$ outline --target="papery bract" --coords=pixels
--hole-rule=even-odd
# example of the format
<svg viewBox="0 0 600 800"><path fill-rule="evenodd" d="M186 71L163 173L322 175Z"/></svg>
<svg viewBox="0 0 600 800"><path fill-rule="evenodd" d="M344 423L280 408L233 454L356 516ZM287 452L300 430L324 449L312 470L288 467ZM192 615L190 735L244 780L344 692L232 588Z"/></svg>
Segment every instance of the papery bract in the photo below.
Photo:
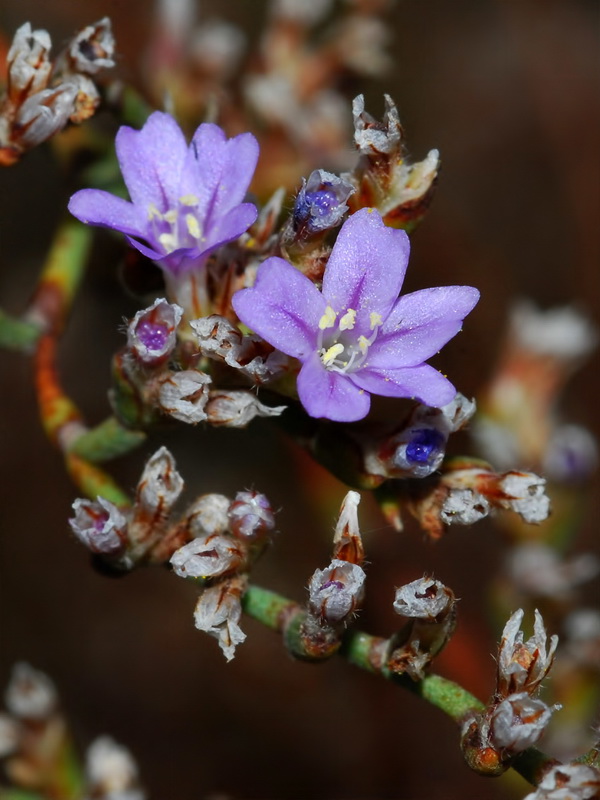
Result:
<svg viewBox="0 0 600 800"><path fill-rule="evenodd" d="M362 209L349 218L342 227L325 271L322 292L305 276L280 257L269 258L259 267L255 285L233 295L233 306L241 321L278 349L302 362L297 384L299 398L310 415L338 421L356 421L366 416L370 407L370 393L387 396L415 398L430 406L440 407L450 402L456 394L454 386L435 369L424 362L431 357L461 329L463 319L476 304L480 294L474 287L454 286L425 289L398 298L408 262L409 240L404 231L387 228L378 213L372 209Z"/></svg>

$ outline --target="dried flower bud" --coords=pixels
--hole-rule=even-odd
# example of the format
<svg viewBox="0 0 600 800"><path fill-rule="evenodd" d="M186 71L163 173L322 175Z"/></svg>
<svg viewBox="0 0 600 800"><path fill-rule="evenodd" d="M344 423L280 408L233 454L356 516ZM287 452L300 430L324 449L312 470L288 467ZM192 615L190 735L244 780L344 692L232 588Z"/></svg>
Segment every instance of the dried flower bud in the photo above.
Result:
<svg viewBox="0 0 600 800"><path fill-rule="evenodd" d="M274 529L275 519L271 505L266 496L254 491L238 492L229 509L229 518L230 528L234 535L243 540L254 540L268 534Z"/></svg>
<svg viewBox="0 0 600 800"><path fill-rule="evenodd" d="M169 303L160 297L149 307L136 313L127 330L127 346L142 363L147 366L155 366L164 362L172 354L177 342L177 336L176 331L183 314L183 310L179 305Z"/></svg>
<svg viewBox="0 0 600 800"><path fill-rule="evenodd" d="M545 492L546 480L532 473L511 471L504 474L498 482L499 489L504 495L497 500L500 506L513 510L520 514L527 523L539 523L546 519L550 512L550 501Z"/></svg>
<svg viewBox="0 0 600 800"><path fill-rule="evenodd" d="M595 577L600 570L600 560L592 554L581 554L570 559L563 559L555 549L541 543L528 542L513 548L507 559L507 571L518 589L533 597L568 597L574 587Z"/></svg>
<svg viewBox="0 0 600 800"><path fill-rule="evenodd" d="M134 800L134 798L141 800L145 797L144 793L135 788L138 778L138 768L129 750L115 741L110 736L101 736L94 740L87 750L86 757L86 773L94 797L118 798L118 800Z"/></svg>
<svg viewBox="0 0 600 800"><path fill-rule="evenodd" d="M490 719L490 739L495 747L508 750L513 754L519 753L526 749L535 745L544 732L555 710L559 710L562 706L556 705L550 707L540 700L529 696L528 692L521 692L507 696L494 710Z"/></svg>
<svg viewBox="0 0 600 800"><path fill-rule="evenodd" d="M400 152L403 133L397 109L395 104L389 95L385 94L385 110L382 122L378 121L365 110L364 95L359 95L353 100L352 110L355 128L354 141L361 154L371 156L383 154L388 155Z"/></svg>
<svg viewBox="0 0 600 800"><path fill-rule="evenodd" d="M76 515L68 521L71 528L80 541L93 552L111 556L121 555L127 545L127 533L128 521L126 516L111 502L99 496L95 502L86 499L78 498L74 502L72 507Z"/></svg>
<svg viewBox="0 0 600 800"><path fill-rule="evenodd" d="M504 629L499 649L497 673L497 695L503 697L524 691L531 695L536 692L552 665L559 638L554 634L550 640L550 646L546 651L547 637L542 618L538 610L535 610L534 635L526 642L523 641L523 634L520 628L524 613L520 608L509 619Z"/></svg>
<svg viewBox="0 0 600 800"><path fill-rule="evenodd" d="M324 170L320 169L313 171L307 180L303 179L302 187L297 195L292 216L293 227L299 236L315 234L335 227L339 224L348 210L347 200L350 195L355 192L355 187L347 180Z"/></svg>
<svg viewBox="0 0 600 800"><path fill-rule="evenodd" d="M52 65L49 59L49 52L51 48L51 40L48 32L42 29L32 31L30 23L26 22L16 31L10 48L7 55L8 71L8 96L12 103L21 103L25 98L42 90L47 86L52 69Z"/></svg>
<svg viewBox="0 0 600 800"><path fill-rule="evenodd" d="M280 416L287 407L283 406L270 407L263 404L249 390L216 390L211 392L205 408L206 417L211 425L237 428L245 428L255 417L269 417Z"/></svg>
<svg viewBox="0 0 600 800"><path fill-rule="evenodd" d="M199 578L203 579L219 577L237 570L244 565L246 553L241 544L230 536L219 534L213 534L196 538L176 551L170 559L174 571L178 576L186 578Z"/></svg>
<svg viewBox="0 0 600 800"><path fill-rule="evenodd" d="M195 370L187 370L171 373L162 380L158 395L158 404L162 412L180 421L192 424L196 424L207 419L205 408L209 398L209 387L212 382L210 376L205 373Z"/></svg>
<svg viewBox="0 0 600 800"><path fill-rule="evenodd" d="M194 614L196 628L216 638L227 661L231 661L234 657L236 646L242 643L246 637L239 625L242 610L241 605L241 598L246 590L247 582L245 578L237 576L204 590L197 603Z"/></svg>
<svg viewBox="0 0 600 800"><path fill-rule="evenodd" d="M536 791L527 795L523 800L596 800L600 794L600 770L586 764L577 763L554 766L545 774L538 786Z"/></svg>
<svg viewBox="0 0 600 800"><path fill-rule="evenodd" d="M22 147L27 148L33 147L48 139L67 124L74 108L74 104L79 90L77 85L71 81L66 81L53 88L44 89L30 96L22 104L19 109L13 126L17 133L13 135Z"/></svg>
<svg viewBox="0 0 600 800"><path fill-rule="evenodd" d="M27 663L19 662L13 668L11 679L5 694L5 704L11 715L19 719L32 720L45 720L53 713L57 705L57 693L54 685L48 676L41 672L34 669Z"/></svg>
<svg viewBox="0 0 600 800"><path fill-rule="evenodd" d="M109 69L115 65L114 58L115 42L111 27L111 21L107 16L97 22L84 28L72 39L62 57L57 58L57 69L61 69L65 60L69 71L90 75L94 75L103 69Z"/></svg>
<svg viewBox="0 0 600 800"><path fill-rule="evenodd" d="M183 491L184 483L176 468L175 460L167 448L163 446L152 455L145 466L144 471L137 487L136 501L141 510L153 516L166 516Z"/></svg>
<svg viewBox="0 0 600 800"><path fill-rule="evenodd" d="M333 559L330 565L323 570L316 570L310 580L309 587L309 608L312 614L317 617L323 622L333 625L337 625L345 621L359 606L364 596L364 584L366 576L364 570L358 565L337 559Z"/></svg>
<svg viewBox="0 0 600 800"><path fill-rule="evenodd" d="M188 531L193 538L214 534L222 534L229 529L229 510L231 503L230 499L224 495L212 493L199 497L187 511L185 519Z"/></svg>
<svg viewBox="0 0 600 800"><path fill-rule="evenodd" d="M359 492L349 491L343 500L338 520L334 534L333 558L349 562L361 566L364 560L364 551L358 521L358 507L361 498Z"/></svg>
<svg viewBox="0 0 600 800"><path fill-rule="evenodd" d="M393 606L395 611L400 615L409 618L423 619L432 622L436 621L441 615L445 615L454 607L455 599L453 592L437 580L423 577L397 589Z"/></svg>
<svg viewBox="0 0 600 800"><path fill-rule="evenodd" d="M7 714L0 713L0 758L4 758L15 752L18 748L20 743L22 731L19 723Z"/></svg>

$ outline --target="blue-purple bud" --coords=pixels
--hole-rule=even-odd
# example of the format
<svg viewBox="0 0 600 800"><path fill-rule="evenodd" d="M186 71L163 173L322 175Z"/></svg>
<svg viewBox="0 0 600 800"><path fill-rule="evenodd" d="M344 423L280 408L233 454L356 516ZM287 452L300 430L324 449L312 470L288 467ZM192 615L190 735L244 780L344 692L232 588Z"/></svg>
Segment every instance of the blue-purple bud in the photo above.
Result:
<svg viewBox="0 0 600 800"><path fill-rule="evenodd" d="M446 441L444 436L437 430L433 428L425 428L414 431L411 439L406 445L405 456L407 461L413 464L425 464L429 465L438 455L439 451L443 449Z"/></svg>
<svg viewBox="0 0 600 800"><path fill-rule="evenodd" d="M296 198L293 214L293 229L298 232L312 234L335 227L342 219L348 209L346 201L355 190L354 186L346 180L324 170L319 169L312 172L307 181L303 179L303 185Z"/></svg>

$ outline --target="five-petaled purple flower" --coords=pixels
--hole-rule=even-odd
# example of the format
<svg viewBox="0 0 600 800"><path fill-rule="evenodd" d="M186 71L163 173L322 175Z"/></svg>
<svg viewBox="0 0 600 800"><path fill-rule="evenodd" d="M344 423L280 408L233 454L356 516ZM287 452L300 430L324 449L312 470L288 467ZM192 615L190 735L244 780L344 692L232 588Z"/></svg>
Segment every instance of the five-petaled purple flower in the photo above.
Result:
<svg viewBox="0 0 600 800"><path fill-rule="evenodd" d="M189 147L176 121L166 113L154 112L139 131L123 126L116 135L116 150L123 177L131 198L131 203L102 190L86 189L77 192L70 200L69 209L74 216L86 223L112 228L125 234L132 245L175 278L197 267L211 250L238 237L256 220L257 212L254 204L242 202L250 184L258 158L258 144L253 134L245 133L228 140L217 124L200 124Z"/></svg>
<svg viewBox="0 0 600 800"><path fill-rule="evenodd" d="M398 298L408 262L409 241L405 231L388 228L374 209L361 209L347 220L340 231L326 268L321 293L307 277L281 258L271 257L260 266L254 286L235 293L232 304L241 321L278 349L303 363L296 382L299 397L309 415L339 421L356 421L366 416L370 407L370 393L386 396L415 398L429 406L440 407L450 402L456 394L454 386L434 368L424 362L431 357L461 329L462 321L479 300L479 290L465 285L424 289Z"/></svg>

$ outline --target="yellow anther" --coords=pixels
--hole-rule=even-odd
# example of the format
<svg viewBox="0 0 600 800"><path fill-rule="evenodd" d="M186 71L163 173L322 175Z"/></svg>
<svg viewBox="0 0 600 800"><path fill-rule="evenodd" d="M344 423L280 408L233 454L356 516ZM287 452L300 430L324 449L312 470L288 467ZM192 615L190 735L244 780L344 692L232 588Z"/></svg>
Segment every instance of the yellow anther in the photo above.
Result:
<svg viewBox="0 0 600 800"><path fill-rule="evenodd" d="M197 239L201 238L201 231L199 223L196 217L193 214L189 213L185 215L186 226L191 236Z"/></svg>
<svg viewBox="0 0 600 800"><path fill-rule="evenodd" d="M339 327L340 331L353 329L355 325L356 316L357 312L353 309L348 309L341 319L340 318Z"/></svg>
<svg viewBox="0 0 600 800"><path fill-rule="evenodd" d="M321 357L324 365L327 366L331 365L336 359L344 350L344 346L340 343L338 343L331 346Z"/></svg>
<svg viewBox="0 0 600 800"><path fill-rule="evenodd" d="M368 348L370 343L368 339L364 336L362 334L358 339L358 343L360 351L365 355L368 350Z"/></svg>
<svg viewBox="0 0 600 800"><path fill-rule="evenodd" d="M336 312L328 305L326 309L319 322L319 329L323 330L334 327L336 318Z"/></svg>
<svg viewBox="0 0 600 800"><path fill-rule="evenodd" d="M177 246L177 242L176 238L173 234L167 233L162 233L158 238L159 242L164 248L167 253L173 252Z"/></svg>
<svg viewBox="0 0 600 800"><path fill-rule="evenodd" d="M163 216L164 220L170 223L170 224L174 224L176 222L177 218L177 211L173 209L168 210Z"/></svg>
<svg viewBox="0 0 600 800"><path fill-rule="evenodd" d="M180 196L179 200L179 204L186 206L197 206L199 203L199 199L196 195L190 194Z"/></svg>
<svg viewBox="0 0 600 800"><path fill-rule="evenodd" d="M378 312L370 312L370 325L371 331L383 324L383 320L381 316Z"/></svg>
<svg viewBox="0 0 600 800"><path fill-rule="evenodd" d="M162 215L161 213L155 205L155 204L151 203L148 208L148 218L151 222L155 218L161 219Z"/></svg>

